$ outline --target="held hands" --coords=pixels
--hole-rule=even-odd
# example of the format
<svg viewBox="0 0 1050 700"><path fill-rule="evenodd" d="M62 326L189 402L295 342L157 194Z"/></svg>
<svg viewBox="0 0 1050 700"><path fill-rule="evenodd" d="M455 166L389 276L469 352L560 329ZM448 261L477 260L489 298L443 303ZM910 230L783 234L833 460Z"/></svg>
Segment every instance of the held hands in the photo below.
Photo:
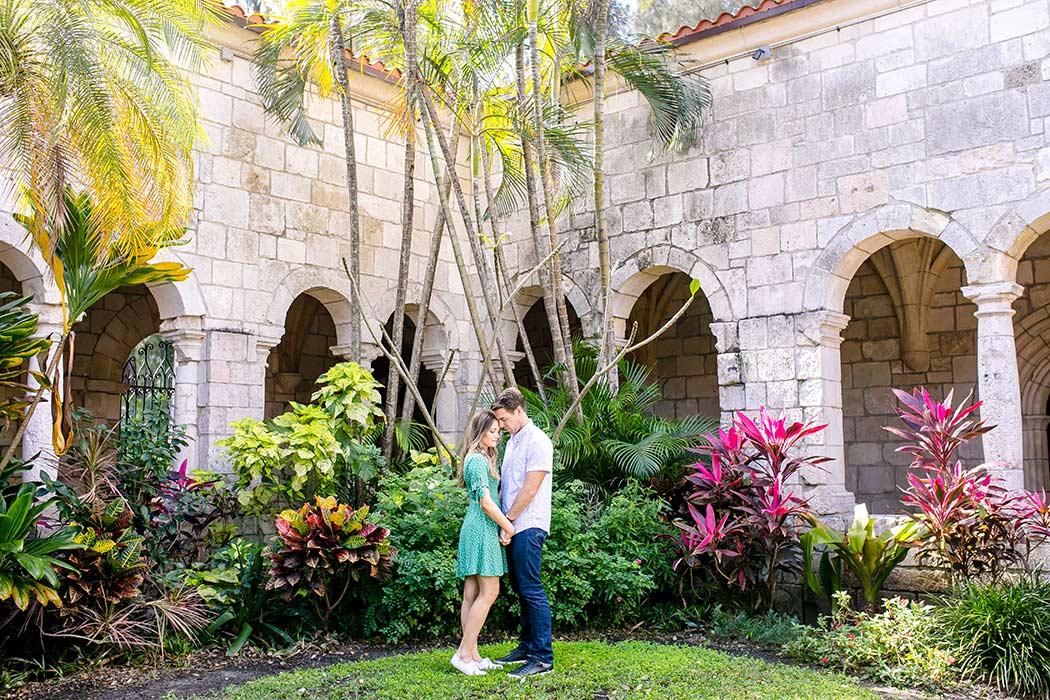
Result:
<svg viewBox="0 0 1050 700"><path fill-rule="evenodd" d="M499 536L499 540L502 546L508 546L515 533L515 529L512 524L507 528L502 528Z"/></svg>

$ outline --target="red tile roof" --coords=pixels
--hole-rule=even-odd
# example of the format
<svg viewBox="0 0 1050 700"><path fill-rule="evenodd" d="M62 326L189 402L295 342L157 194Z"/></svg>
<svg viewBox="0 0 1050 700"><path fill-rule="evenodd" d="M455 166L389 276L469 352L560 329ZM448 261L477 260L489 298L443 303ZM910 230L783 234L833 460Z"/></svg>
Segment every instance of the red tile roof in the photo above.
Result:
<svg viewBox="0 0 1050 700"><path fill-rule="evenodd" d="M677 45L690 43L704 37L718 34L742 26L766 19L816 3L821 0L762 0L757 6L745 5L734 13L724 12L714 19L704 19L694 26L682 26L674 32L667 32L660 35L659 40Z"/></svg>
<svg viewBox="0 0 1050 700"><path fill-rule="evenodd" d="M223 9L230 15L236 25L257 31L262 26L276 23L272 19L260 14L254 14L248 15L246 10L242 6L234 5L223 5ZM354 62L358 63L362 72L390 82L397 82L400 78L400 72L395 69L388 69L381 61L372 61L365 56L353 56L346 52Z"/></svg>

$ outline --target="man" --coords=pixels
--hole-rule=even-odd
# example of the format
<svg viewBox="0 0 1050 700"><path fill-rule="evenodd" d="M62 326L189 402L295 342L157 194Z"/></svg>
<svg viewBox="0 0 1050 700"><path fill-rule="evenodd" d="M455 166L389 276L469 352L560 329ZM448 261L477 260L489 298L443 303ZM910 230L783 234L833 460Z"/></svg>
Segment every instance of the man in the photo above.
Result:
<svg viewBox="0 0 1050 700"><path fill-rule="evenodd" d="M507 546L508 573L513 591L519 596L522 617L520 642L517 648L496 662L503 664L525 663L508 675L520 679L553 671L552 626L549 602L540 577L543 544L550 531L553 452L552 440L526 416L523 395L515 388L509 388L501 393L491 407L502 428L510 433L502 464L502 506L505 514L515 527L515 534Z"/></svg>

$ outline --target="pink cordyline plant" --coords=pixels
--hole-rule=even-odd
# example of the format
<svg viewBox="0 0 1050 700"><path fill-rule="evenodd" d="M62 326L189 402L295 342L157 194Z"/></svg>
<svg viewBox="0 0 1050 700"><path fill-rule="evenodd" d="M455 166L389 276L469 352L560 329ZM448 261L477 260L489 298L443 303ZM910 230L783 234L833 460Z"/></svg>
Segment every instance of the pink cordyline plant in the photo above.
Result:
<svg viewBox="0 0 1050 700"><path fill-rule="evenodd" d="M910 393L893 390L903 407L896 411L906 428L885 428L907 442L896 450L913 456L902 503L915 509L909 516L923 528L915 544L919 561L947 570L956 580L984 576L996 581L1013 566L1028 569L1031 548L1050 537L1050 512L1045 495L1026 492L1011 494L994 471L1000 464L983 464L967 469L956 455L961 446L994 428L975 416L982 402L970 404L966 398L958 407L953 407L953 392L949 392L943 401L936 401L923 387Z"/></svg>
<svg viewBox="0 0 1050 700"><path fill-rule="evenodd" d="M736 415L730 428L706 437L709 444L701 450L710 454L710 465L698 462L686 479L693 489L688 498L689 519L676 523L683 531L679 542L680 557L675 564L676 569L687 568L691 577L698 570L712 571L716 582L724 588L750 592L755 608L772 606L778 577L784 571L799 571L798 523L800 517L808 512L808 503L792 491L789 484L801 468L818 467L828 458L794 454L805 438L820 432L826 425L789 421L784 411L774 417L763 408L755 421L742 413Z"/></svg>

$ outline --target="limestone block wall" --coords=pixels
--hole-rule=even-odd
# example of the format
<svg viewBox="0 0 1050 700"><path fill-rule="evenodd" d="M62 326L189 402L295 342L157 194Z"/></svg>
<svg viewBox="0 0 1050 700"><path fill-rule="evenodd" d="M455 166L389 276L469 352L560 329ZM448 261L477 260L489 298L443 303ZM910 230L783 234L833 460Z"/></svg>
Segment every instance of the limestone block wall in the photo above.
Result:
<svg viewBox="0 0 1050 700"><path fill-rule="evenodd" d="M877 346L887 329L867 338L856 337L846 290L867 258L893 241L932 236L947 246L965 269L948 274L928 310L936 341L930 368L922 377L890 372L882 383L976 386L985 417L1001 426L981 441L982 452L1014 487L1021 486L1021 416L1011 304L1024 290L1015 269L1031 242L1050 227L1048 119L1050 112L1050 3L1045 1L931 0L902 6L894 0L826 0L680 46L685 62L709 80L714 102L700 142L684 153L667 153L654 146L650 113L637 92L612 90L607 101L607 226L615 265L613 309L622 333L636 299L668 268L697 278L712 311L721 415L765 406L785 409L792 418L822 420L830 426L812 445L834 459L825 473L803 474L802 485L828 511L848 509L854 498L846 483L847 450L856 435L857 401L842 392L858 389L853 363L864 360L863 347L892 355L892 344ZM573 284L595 305L597 254L590 201L582 199L560 219L565 236L575 248L565 269ZM865 459L882 472L878 493L900 474L882 448ZM583 119L590 116L589 86L568 86ZM520 257L529 255L524 223L514 229ZM750 51L761 44L773 46L771 58L755 62ZM886 415L884 404L871 417Z"/></svg>

